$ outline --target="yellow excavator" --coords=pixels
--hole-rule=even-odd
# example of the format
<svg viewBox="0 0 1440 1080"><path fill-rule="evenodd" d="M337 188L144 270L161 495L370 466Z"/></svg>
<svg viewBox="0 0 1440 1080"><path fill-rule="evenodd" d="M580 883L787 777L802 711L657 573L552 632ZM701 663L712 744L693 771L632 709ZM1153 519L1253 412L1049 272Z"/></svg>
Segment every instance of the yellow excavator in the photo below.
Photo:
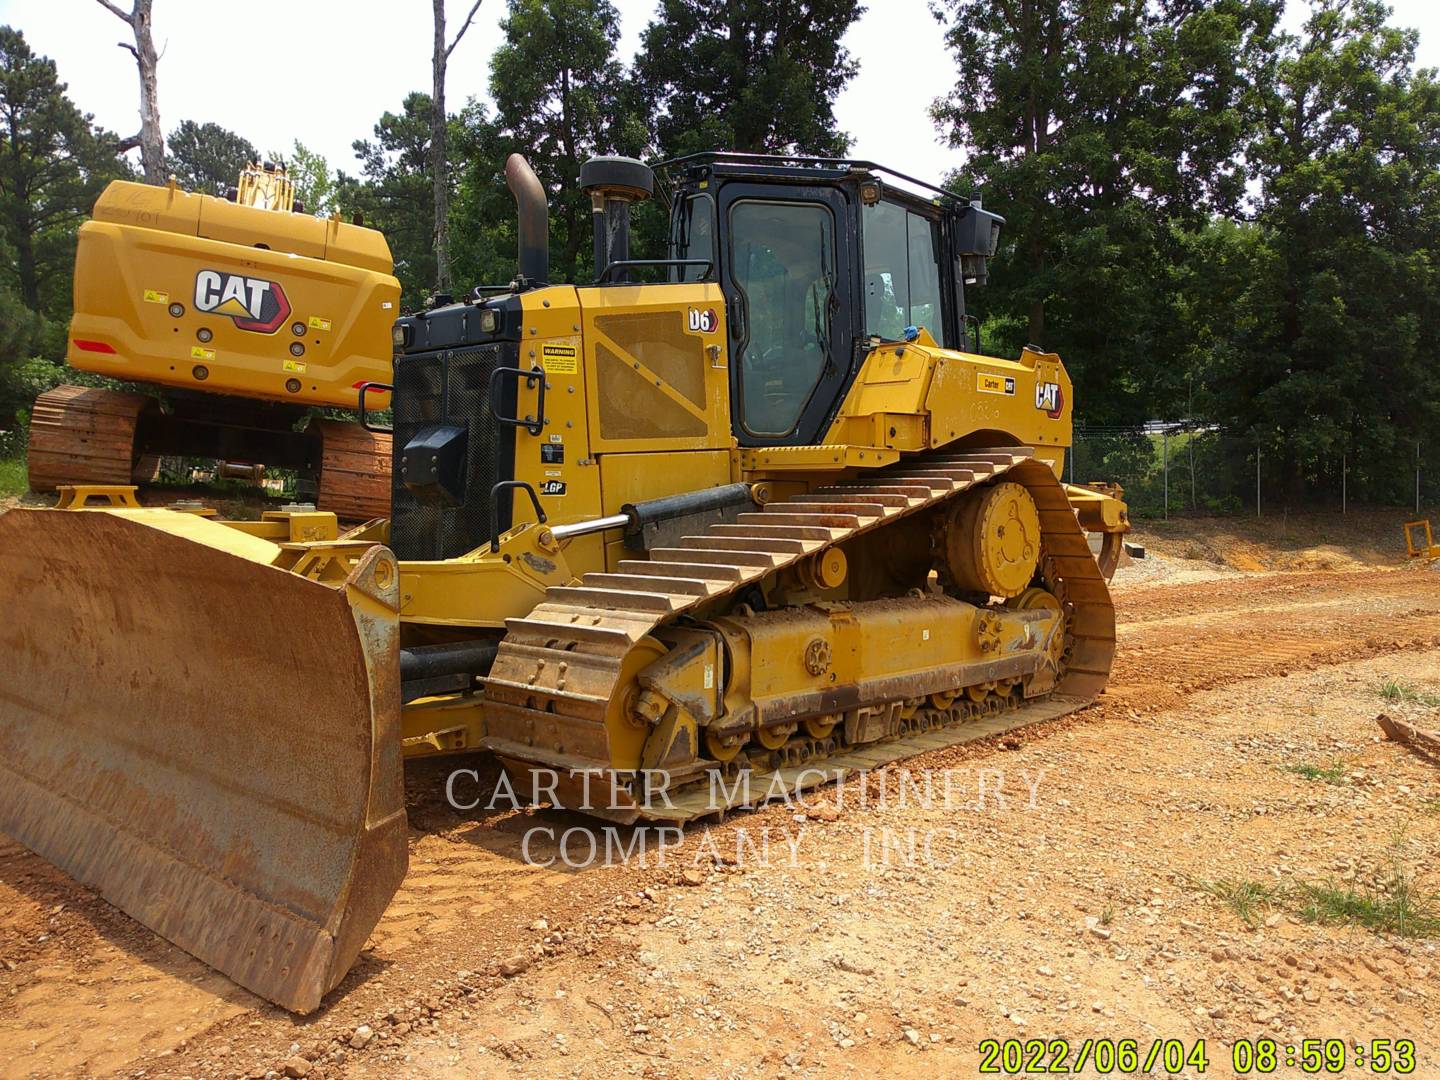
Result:
<svg viewBox="0 0 1440 1080"><path fill-rule="evenodd" d="M388 514L390 442L351 421L307 418L315 407L356 408L359 385L390 378L390 328L398 313L399 291L384 235L334 216L324 220L303 212L284 167L267 163L248 166L225 198L186 192L172 180L165 188L116 180L106 188L79 234L67 362L73 368L164 389L161 395L63 385L39 396L32 413L28 454L30 487L39 493L67 485L148 483L163 455L202 457L243 466L274 466L296 471L319 504L347 519L363 520Z"/></svg>
<svg viewBox="0 0 1440 1080"><path fill-rule="evenodd" d="M521 156L505 166L519 208L519 266L511 284L397 320L393 382L360 393L392 395L394 456L390 518L342 532L329 512L275 511L258 522L228 522L171 509L14 510L0 517L6 680L0 708L0 827L166 937L270 1001L307 1013L341 980L406 872L405 758L485 750L499 757L516 791L618 822L685 823L912 755L1079 710L1104 689L1116 639L1108 581L1129 523L1116 491L1062 484L1074 395L1059 357L1030 347L1011 360L971 351L965 289L983 282L1004 222L978 204L868 162L710 153L663 164L671 234L665 259L629 256L629 207L655 193L656 171L630 158L593 158L580 174L594 209L597 281L585 286L549 282L546 193Z"/></svg>

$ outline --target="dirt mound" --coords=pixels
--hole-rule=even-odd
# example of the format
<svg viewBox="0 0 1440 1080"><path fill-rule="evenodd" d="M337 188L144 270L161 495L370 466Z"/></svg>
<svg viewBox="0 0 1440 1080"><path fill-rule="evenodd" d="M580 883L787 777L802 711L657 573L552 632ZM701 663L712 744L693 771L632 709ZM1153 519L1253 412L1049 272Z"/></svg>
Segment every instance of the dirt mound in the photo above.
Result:
<svg viewBox="0 0 1440 1080"><path fill-rule="evenodd" d="M1213 580L1233 573L1284 572L1338 572L1404 565L1406 559L1402 524L1414 514L1392 510L1357 510L1349 514L1329 513L1280 514L1263 518L1176 516L1167 521L1144 520L1136 523L1129 540L1146 548L1147 558L1124 567L1116 582L1122 587L1135 584Z"/></svg>

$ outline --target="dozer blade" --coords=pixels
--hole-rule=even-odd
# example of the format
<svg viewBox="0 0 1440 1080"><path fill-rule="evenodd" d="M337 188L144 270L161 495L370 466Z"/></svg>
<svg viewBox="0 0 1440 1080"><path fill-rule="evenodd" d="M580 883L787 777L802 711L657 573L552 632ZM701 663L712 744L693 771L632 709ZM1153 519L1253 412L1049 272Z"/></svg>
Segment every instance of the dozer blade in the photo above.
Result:
<svg viewBox="0 0 1440 1080"><path fill-rule="evenodd" d="M282 549L201 518L168 510L12 510L0 518L0 828L132 916L254 993L296 1012L309 1012L343 978L405 874L407 856L398 724L398 587L393 556L381 546L368 549L346 578L326 584L269 565Z"/></svg>

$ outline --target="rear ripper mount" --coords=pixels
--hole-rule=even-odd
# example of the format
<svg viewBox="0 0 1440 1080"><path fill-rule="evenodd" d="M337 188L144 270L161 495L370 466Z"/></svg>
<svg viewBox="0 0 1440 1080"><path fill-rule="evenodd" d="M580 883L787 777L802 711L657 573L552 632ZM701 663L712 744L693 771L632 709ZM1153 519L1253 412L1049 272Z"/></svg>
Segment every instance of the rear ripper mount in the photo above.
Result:
<svg viewBox="0 0 1440 1080"><path fill-rule="evenodd" d="M110 390L63 385L38 396L32 416L28 460L30 488L40 493L67 484L125 484L154 482L159 458L165 455L206 457L229 462L262 462L296 471L313 482L317 504L346 520L362 521L389 515L391 439L387 434L369 431L352 422L312 418L302 432L294 430L306 409L231 396L167 394L168 412L154 396Z"/></svg>

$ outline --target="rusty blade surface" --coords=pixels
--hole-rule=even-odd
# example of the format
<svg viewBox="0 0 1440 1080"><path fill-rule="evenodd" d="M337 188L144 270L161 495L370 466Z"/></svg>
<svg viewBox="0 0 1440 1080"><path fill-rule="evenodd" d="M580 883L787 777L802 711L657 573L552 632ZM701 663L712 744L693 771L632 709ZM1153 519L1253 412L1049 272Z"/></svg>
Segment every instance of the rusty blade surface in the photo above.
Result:
<svg viewBox="0 0 1440 1080"><path fill-rule="evenodd" d="M12 510L0 521L0 829L103 895L126 913L259 995L296 1012L310 1012L344 976L404 875L407 858L399 739L397 575L389 551L373 547L343 583L321 584L267 565L278 549L203 519L162 510L98 511Z"/></svg>

